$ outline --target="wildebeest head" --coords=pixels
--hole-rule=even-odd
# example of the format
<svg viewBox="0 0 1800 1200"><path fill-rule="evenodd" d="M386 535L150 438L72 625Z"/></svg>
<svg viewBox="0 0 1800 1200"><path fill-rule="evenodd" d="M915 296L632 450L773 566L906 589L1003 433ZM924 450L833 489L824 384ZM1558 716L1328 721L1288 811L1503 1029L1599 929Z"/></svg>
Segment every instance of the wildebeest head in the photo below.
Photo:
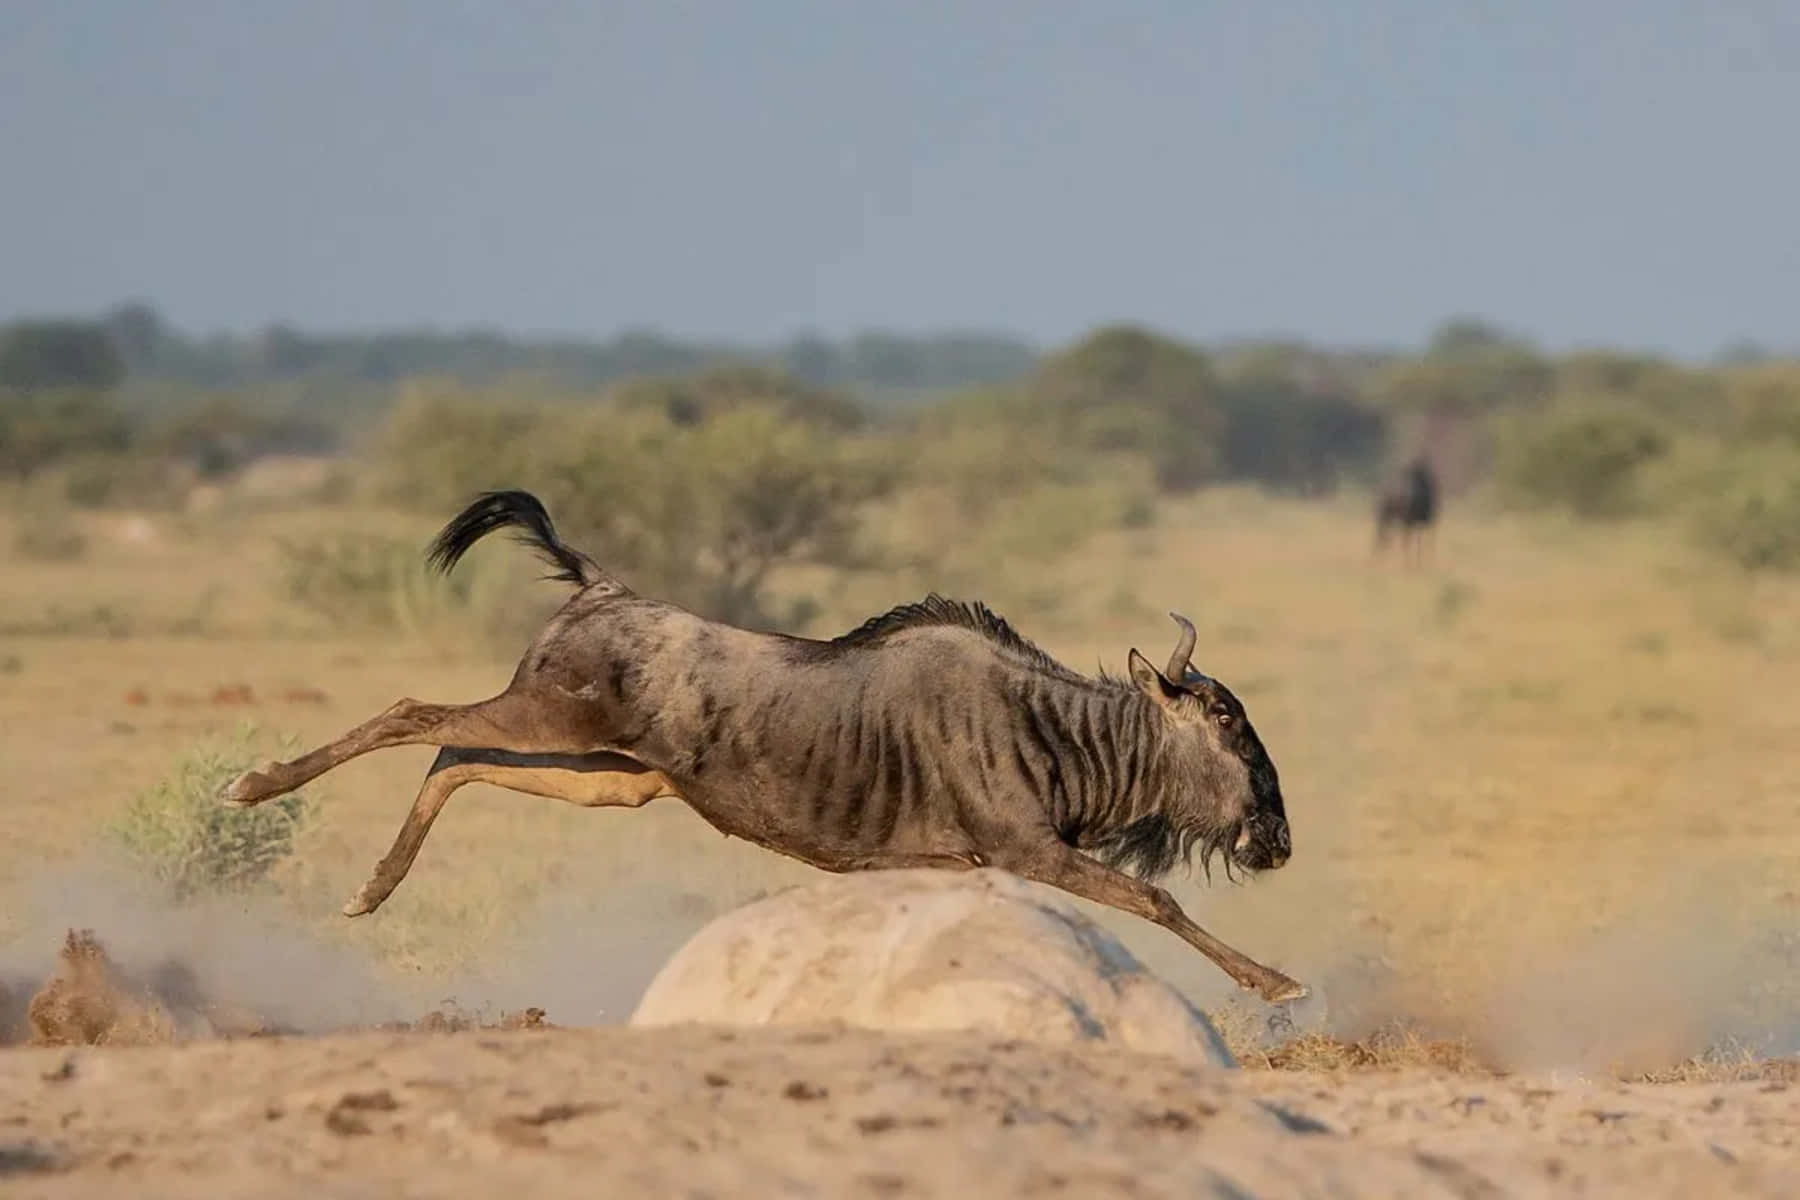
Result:
<svg viewBox="0 0 1800 1200"><path fill-rule="evenodd" d="M1197 637L1192 623L1177 614L1170 614L1182 632L1166 669L1158 670L1133 647L1129 657L1131 681L1160 707L1170 724L1176 769L1191 778L1193 787L1180 789L1182 811L1166 813L1168 829L1184 850L1199 847L1204 865L1215 851L1222 851L1228 864L1251 872L1282 867L1291 855L1291 841L1277 771L1238 698L1222 683L1194 669L1189 660Z"/></svg>

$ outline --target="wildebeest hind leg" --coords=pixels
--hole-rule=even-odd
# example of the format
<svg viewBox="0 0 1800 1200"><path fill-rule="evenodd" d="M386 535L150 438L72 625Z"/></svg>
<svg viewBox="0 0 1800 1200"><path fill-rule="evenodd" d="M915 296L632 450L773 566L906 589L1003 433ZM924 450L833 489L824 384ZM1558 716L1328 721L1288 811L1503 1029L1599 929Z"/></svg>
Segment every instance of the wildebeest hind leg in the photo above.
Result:
<svg viewBox="0 0 1800 1200"><path fill-rule="evenodd" d="M1251 959L1217 939L1190 919L1166 890L1107 867L1059 841L1051 841L1038 852L1002 862L995 863L1022 876L1157 923L1184 939L1225 971L1239 986L1256 992L1271 1003L1300 999L1309 993L1304 985Z"/></svg>
<svg viewBox="0 0 1800 1200"><path fill-rule="evenodd" d="M220 799L233 806L252 806L289 792L354 757L382 748L411 744L474 748L499 747L518 752L577 752L590 748L575 701L520 691L508 691L487 700L467 705L431 704L405 698L331 742L287 762L269 763L239 776L226 787Z"/></svg>
<svg viewBox="0 0 1800 1200"><path fill-rule="evenodd" d="M406 876L435 820L452 793L466 784L480 782L588 807L616 806L637 807L655 798L677 795L667 779L659 772L623 755L601 752L589 754L520 754L502 750L445 748L438 754L393 844L364 885L343 908L345 916L365 915L380 906Z"/></svg>

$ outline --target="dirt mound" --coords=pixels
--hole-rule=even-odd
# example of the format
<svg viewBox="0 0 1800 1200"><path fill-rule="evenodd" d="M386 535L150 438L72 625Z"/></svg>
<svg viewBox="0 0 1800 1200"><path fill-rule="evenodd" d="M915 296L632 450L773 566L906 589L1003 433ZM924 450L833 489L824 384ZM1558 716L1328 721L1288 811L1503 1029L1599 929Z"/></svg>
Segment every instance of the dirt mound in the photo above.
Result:
<svg viewBox="0 0 1800 1200"><path fill-rule="evenodd" d="M23 1039L39 1045L139 1045L202 1037L242 1037L285 1032L253 1014L212 1002L202 995L190 970L178 961L169 960L142 974L127 972L113 961L92 929L68 930L55 974L32 996L26 1006Z"/></svg>
<svg viewBox="0 0 1800 1200"><path fill-rule="evenodd" d="M257 1013L206 997L192 970L178 960L168 960L147 971L131 972L114 961L92 929L69 929L66 934L54 975L25 1000L29 988L0 981L0 1045L23 1043L44 1046L75 1045L140 1045L195 1040L293 1035L302 1031L282 1026ZM451 999L416 1020L345 1027L345 1032L362 1031L452 1033L478 1030L524 1030L553 1028L542 1008L532 1007L493 1016L463 1009Z"/></svg>
<svg viewBox="0 0 1800 1200"><path fill-rule="evenodd" d="M127 986L90 930L70 931L61 952L59 972L30 1000L27 1011L34 1043L52 1045L163 1040L154 1036L163 1023L155 1018L153 1006Z"/></svg>
<svg viewBox="0 0 1800 1200"><path fill-rule="evenodd" d="M962 872L920 869L877 871L836 877L780 892L726 914L704 927L669 960L651 983L630 1021L635 1026L699 1023L749 1026L835 1023L875 1030L977 1030L1053 1043L1100 1042L1217 1066L1233 1066L1233 1057L1208 1019L1060 894L993 869Z"/></svg>

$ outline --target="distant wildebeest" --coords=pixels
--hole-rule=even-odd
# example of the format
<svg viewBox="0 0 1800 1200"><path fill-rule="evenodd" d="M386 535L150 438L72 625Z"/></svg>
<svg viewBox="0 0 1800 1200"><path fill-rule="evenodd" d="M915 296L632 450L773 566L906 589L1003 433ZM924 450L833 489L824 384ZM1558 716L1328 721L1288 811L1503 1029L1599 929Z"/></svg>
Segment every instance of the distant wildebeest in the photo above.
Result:
<svg viewBox="0 0 1800 1200"><path fill-rule="evenodd" d="M1377 501L1375 550L1378 554L1385 546L1392 527L1397 527L1403 557L1417 558L1436 518L1438 505L1438 487L1435 474L1427 460L1421 456L1410 463L1402 480L1382 491Z"/></svg>
<svg viewBox="0 0 1800 1200"><path fill-rule="evenodd" d="M994 867L1151 920L1190 942L1242 986L1273 1002L1300 998L1307 988L1225 945L1194 923L1156 881L1198 851L1205 870L1221 854L1227 874L1279 868L1291 857L1290 834L1275 766L1231 690L1190 666L1195 628L1178 615L1179 642L1164 671L1130 650L1128 678L1090 678L1064 667L985 607L933 597L893 609L830 641L745 631L636 594L559 538L544 507L528 492L485 492L442 529L427 558L445 572L481 537L507 526L556 568L552 577L580 588L537 635L502 694L470 705L403 700L324 747L241 775L224 790L225 802L250 806L281 795L362 753L409 743L442 747L391 849L344 911L352 916L374 911L402 881L450 793L476 780L584 806L639 806L659 797L680 798L716 829L829 871L911 867Z"/></svg>

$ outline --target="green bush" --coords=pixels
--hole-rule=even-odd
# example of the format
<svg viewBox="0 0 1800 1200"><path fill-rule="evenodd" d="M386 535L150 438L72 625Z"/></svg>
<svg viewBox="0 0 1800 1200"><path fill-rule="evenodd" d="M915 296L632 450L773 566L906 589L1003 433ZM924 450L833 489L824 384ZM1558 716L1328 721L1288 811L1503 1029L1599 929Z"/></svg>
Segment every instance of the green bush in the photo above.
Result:
<svg viewBox="0 0 1800 1200"><path fill-rule="evenodd" d="M660 413L595 414L564 429L520 477L543 497L566 535L635 587L735 624L785 625L797 615L767 612L765 589L772 571L796 565L853 566L863 561L857 539L863 505L891 489L898 477L898 462L878 443L834 434L784 418L765 407L743 407L690 426L675 425Z"/></svg>
<svg viewBox="0 0 1800 1200"><path fill-rule="evenodd" d="M0 389L0 472L25 477L77 454L119 452L131 445L133 425L106 395L88 391L72 390L17 392Z"/></svg>
<svg viewBox="0 0 1800 1200"><path fill-rule="evenodd" d="M85 452L69 456L47 477L56 484L67 502L79 508L128 508L169 510L178 507L186 494L185 482L180 471L169 460L150 454L123 451L119 452Z"/></svg>
<svg viewBox="0 0 1800 1200"><path fill-rule="evenodd" d="M1064 444L1099 452L1129 451L1153 462L1157 484L1166 491L1190 491L1214 479L1219 471L1219 443L1226 421L1217 380L1208 357L1194 347L1136 326L1105 327L1043 362L1023 388L1031 406L1031 423Z"/></svg>
<svg viewBox="0 0 1800 1200"><path fill-rule="evenodd" d="M263 760L254 751L254 731L246 727L229 740L195 749L178 760L169 775L134 798L107 830L108 837L146 874L167 887L177 899L253 886L292 851L294 839L312 813L304 793L295 792L249 809L227 808L217 797L229 780Z"/></svg>
<svg viewBox="0 0 1800 1200"><path fill-rule="evenodd" d="M1557 393L1566 397L1606 398L1686 428L1716 427L1723 408L1723 394L1718 373L1691 368L1652 356L1591 349L1570 354L1558 362L1556 369Z"/></svg>
<svg viewBox="0 0 1800 1200"><path fill-rule="evenodd" d="M503 405L459 390L413 386L407 387L372 437L365 456L372 461L376 498L412 509L448 515L484 489L521 485L534 451L541 453L555 438L544 429L548 410L526 405Z"/></svg>
<svg viewBox="0 0 1800 1200"><path fill-rule="evenodd" d="M864 503L888 491L899 478L900 460L887 440L842 432L816 413L799 420L784 404L750 399L762 374L707 375L719 403L671 414L663 384L596 403L498 407L446 394L417 397L396 411L374 443L385 497L445 519L481 489L523 487L544 500L563 535L632 586L723 620L750 625L788 625L804 612L767 612L766 586L776 569L805 565L847 566L862 561L857 538ZM382 591L384 565L337 551L329 555L291 556L297 600L312 592L356 594ZM307 581L309 572L323 572L323 582Z"/></svg>
<svg viewBox="0 0 1800 1200"><path fill-rule="evenodd" d="M465 565L447 579L431 573L425 564L423 542L379 533L347 531L276 542L280 567L277 584L289 602L328 621L335 627L420 632L448 614L481 610L488 634L509 635L518 631L519 622L506 620L497 591L513 592L506 584L524 582L519 579L496 580L492 571Z"/></svg>
<svg viewBox="0 0 1800 1200"><path fill-rule="evenodd" d="M1644 468L1670 452L1672 440L1658 423L1628 409L1605 407L1556 412L1543 417L1526 417L1514 421L1503 437L1497 479L1503 499L1519 508L1560 508L1581 517L1602 518L1629 515L1645 507L1640 477Z"/></svg>
<svg viewBox="0 0 1800 1200"><path fill-rule="evenodd" d="M276 544L280 563L280 581L287 598L299 607L337 623L353 626L393 627L399 623L401 598L409 587L409 576L423 576L421 551L417 546L387 535L344 531L301 539L279 539ZM447 586L455 590L460 581L453 579Z"/></svg>
<svg viewBox="0 0 1800 1200"><path fill-rule="evenodd" d="M1311 390L1278 375L1229 380L1220 397L1227 420L1220 441L1221 472L1229 478L1255 482L1272 490L1313 496L1331 491L1344 477L1365 478L1373 476L1388 439L1387 420L1383 413L1364 406L1346 391Z"/></svg>
<svg viewBox="0 0 1800 1200"><path fill-rule="evenodd" d="M849 432L863 425L866 416L850 395L831 389L809 385L781 371L753 364L719 366L696 374L635 379L617 386L611 399L623 410L644 409L662 414L674 425L694 425L748 408L765 409L791 421L838 432Z"/></svg>
<svg viewBox="0 0 1800 1200"><path fill-rule="evenodd" d="M936 404L921 414L904 448L910 483L942 490L952 498L959 517L972 523L987 520L996 507L1022 492L1037 487L1078 483L1092 471L1092 454L1049 434L1031 416L1030 404L1019 395L981 391L962 394Z"/></svg>
<svg viewBox="0 0 1800 1200"><path fill-rule="evenodd" d="M1042 559L1064 553L1095 533L1114 528L1146 528L1156 523L1158 491L1155 462L1134 449L1099 449L1098 423L1086 425L1084 437L1072 438L1034 416L1036 404L1029 394L985 390L957 395L924 411L902 445L910 488L900 507L911 509L925 526L914 561L953 570L957 559L990 560L996 555ZM1127 421L1146 415L1140 410L1125 408L1114 411ZM946 519L958 530L954 540L943 537Z"/></svg>
<svg viewBox="0 0 1800 1200"><path fill-rule="evenodd" d="M1791 361L1762 363L1730 369L1721 373L1728 407L1736 427L1734 431L1739 440L1759 444L1778 442L1800 447L1800 365Z"/></svg>
<svg viewBox="0 0 1800 1200"><path fill-rule="evenodd" d="M75 388L107 392L124 378L125 364L103 325L95 322L70 320L25 320L0 327L0 388L30 391Z"/></svg>
<svg viewBox="0 0 1800 1200"><path fill-rule="evenodd" d="M1691 523L1693 535L1700 544L1721 553L1740 566L1754 570L1800 570L1800 454L1776 455L1780 462L1762 471L1747 462L1710 497L1700 501Z"/></svg>

